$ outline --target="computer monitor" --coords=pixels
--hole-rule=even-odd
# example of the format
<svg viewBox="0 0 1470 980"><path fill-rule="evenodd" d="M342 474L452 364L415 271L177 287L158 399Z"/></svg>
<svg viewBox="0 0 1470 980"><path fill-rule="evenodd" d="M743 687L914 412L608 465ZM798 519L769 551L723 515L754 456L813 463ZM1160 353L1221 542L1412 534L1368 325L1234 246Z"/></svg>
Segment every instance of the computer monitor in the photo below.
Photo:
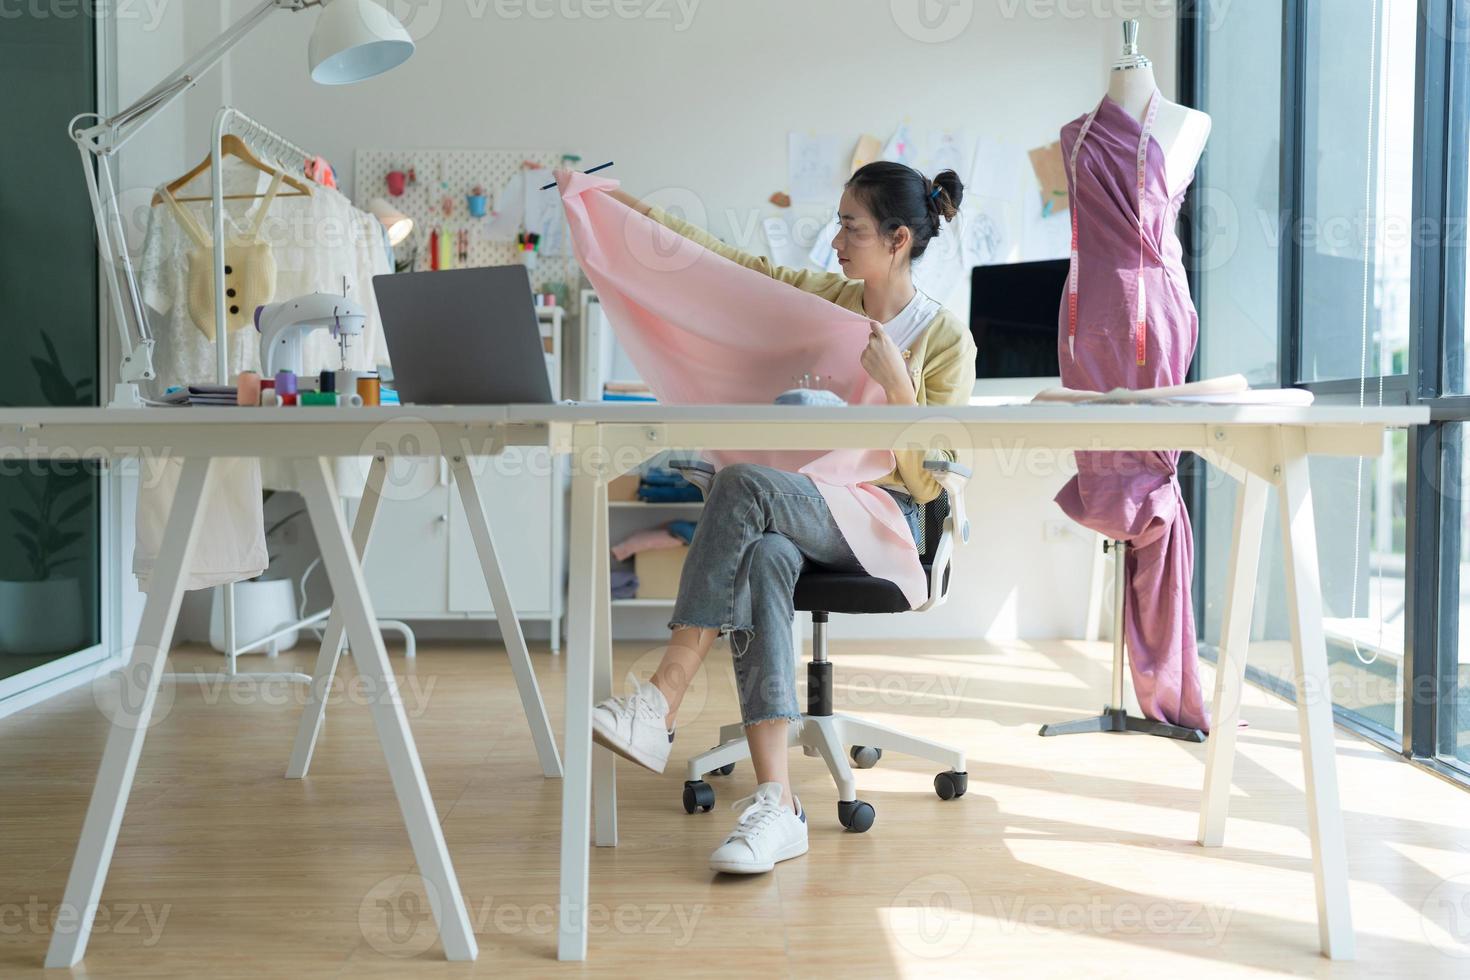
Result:
<svg viewBox="0 0 1470 980"><path fill-rule="evenodd" d="M1068 259L979 266L972 269L972 286L970 328L977 350L977 379L1056 377L1060 374L1057 349L1060 312L1069 270Z"/></svg>

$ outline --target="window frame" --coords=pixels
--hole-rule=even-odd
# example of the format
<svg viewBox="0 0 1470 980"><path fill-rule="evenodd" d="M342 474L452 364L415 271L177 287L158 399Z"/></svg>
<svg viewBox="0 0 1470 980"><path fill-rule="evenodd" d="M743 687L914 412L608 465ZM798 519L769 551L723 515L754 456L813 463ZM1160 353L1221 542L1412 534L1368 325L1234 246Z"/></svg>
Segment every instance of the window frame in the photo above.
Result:
<svg viewBox="0 0 1470 980"><path fill-rule="evenodd" d="M1470 373L1470 352L1465 352L1467 183L1463 165L1470 147L1470 0L1418 0L1412 213L1417 227L1425 224L1436 233L1415 235L1411 262L1410 339L1407 374L1382 377L1385 404L1429 406L1431 424L1413 429L1409 438L1403 732L1390 731L1333 704L1335 722L1470 789L1470 766L1443 751L1453 743L1458 682L1459 582L1448 563L1459 561L1461 533L1458 495L1447 497L1443 488L1461 486L1466 440L1461 423L1470 428L1470 393L1445 395L1445 352L1458 350L1465 370ZM1323 0L1300 0L1283 4L1282 46L1280 203L1284 234L1280 254L1278 341L1281 386L1307 389L1324 401L1354 401L1360 392L1359 379L1302 382L1304 237L1299 233L1306 196L1307 83L1314 70L1307 28ZM1179 96L1186 105L1205 105L1210 14L1217 0L1181 0L1178 10ZM1193 194L1185 205L1180 233L1192 288L1200 278ZM1206 561L1195 561L1196 622L1205 623L1203 571ZM1250 680L1290 699L1292 692L1264 673L1248 667ZM1185 490L1192 515L1205 514L1203 480ZM1194 523L1199 554L1208 546L1202 518ZM1212 642L1200 636L1201 649L1218 656ZM1380 378L1365 379L1376 399Z"/></svg>

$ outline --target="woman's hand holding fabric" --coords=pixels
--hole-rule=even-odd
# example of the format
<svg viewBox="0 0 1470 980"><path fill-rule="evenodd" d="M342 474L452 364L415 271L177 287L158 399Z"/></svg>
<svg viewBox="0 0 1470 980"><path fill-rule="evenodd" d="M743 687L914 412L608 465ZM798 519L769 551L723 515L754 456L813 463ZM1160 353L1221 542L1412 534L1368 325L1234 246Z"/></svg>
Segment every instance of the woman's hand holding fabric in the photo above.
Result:
<svg viewBox="0 0 1470 980"><path fill-rule="evenodd" d="M868 343L860 358L861 366L884 390L890 404L916 405L916 395L902 355L892 340L876 321L870 321L870 335Z"/></svg>

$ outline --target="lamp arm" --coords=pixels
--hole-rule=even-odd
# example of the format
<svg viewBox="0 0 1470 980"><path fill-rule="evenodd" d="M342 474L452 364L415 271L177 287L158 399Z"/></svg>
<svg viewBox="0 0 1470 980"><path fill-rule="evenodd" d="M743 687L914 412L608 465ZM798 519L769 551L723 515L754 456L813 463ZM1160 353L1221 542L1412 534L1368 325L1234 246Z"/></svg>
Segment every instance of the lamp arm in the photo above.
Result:
<svg viewBox="0 0 1470 980"><path fill-rule="evenodd" d="M125 109L85 130L74 130L71 135L79 142L86 140L97 154L116 152L151 120L192 87L221 61L227 53L274 11L280 9L298 11L321 4L322 0L261 0L260 4L213 40L190 60L168 75Z"/></svg>

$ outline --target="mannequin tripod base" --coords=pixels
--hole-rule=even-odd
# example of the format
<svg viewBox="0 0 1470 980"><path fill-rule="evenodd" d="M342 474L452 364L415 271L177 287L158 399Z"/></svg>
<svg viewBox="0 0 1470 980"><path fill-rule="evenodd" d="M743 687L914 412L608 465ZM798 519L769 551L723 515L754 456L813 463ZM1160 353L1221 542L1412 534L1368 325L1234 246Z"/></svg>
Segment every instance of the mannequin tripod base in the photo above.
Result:
<svg viewBox="0 0 1470 980"><path fill-rule="evenodd" d="M1105 707L1099 716L1043 725L1038 734L1043 737L1095 732L1138 732L1190 742L1201 743L1206 739L1205 733L1199 730L1129 715L1125 709Z"/></svg>

